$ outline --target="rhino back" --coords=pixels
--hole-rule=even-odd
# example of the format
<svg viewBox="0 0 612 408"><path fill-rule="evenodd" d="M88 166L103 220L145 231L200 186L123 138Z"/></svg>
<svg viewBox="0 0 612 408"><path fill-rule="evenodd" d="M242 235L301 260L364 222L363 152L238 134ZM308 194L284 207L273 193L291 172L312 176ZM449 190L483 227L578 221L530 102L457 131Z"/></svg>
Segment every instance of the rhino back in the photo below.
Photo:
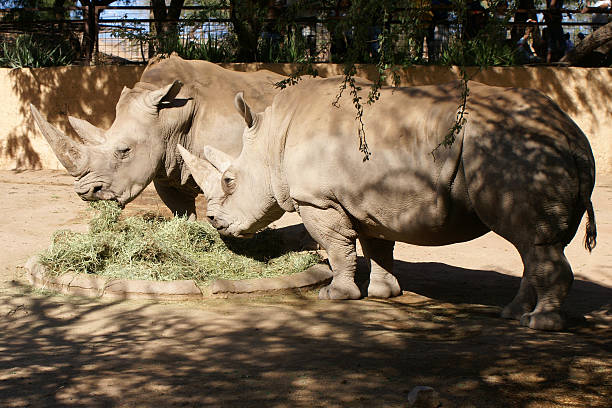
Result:
<svg viewBox="0 0 612 408"><path fill-rule="evenodd" d="M164 178L169 184L185 184L189 173L187 169L179 165L183 161L177 158L176 146L179 142L196 155L201 155L205 145L210 145L236 157L241 152L244 121L234 108L234 98L237 92L244 92L255 109L262 110L272 103L274 96L280 91L273 85L285 77L263 69L256 72L240 72L232 71L206 61L187 61L173 54L168 58L155 60L144 71L137 86L151 89L155 89L179 79L184 85L178 97L194 100L195 111L187 123L182 124L184 131L168 143L164 167L158 178ZM165 109L160 112L160 119L170 125L185 121L185 114L179 109ZM196 186L190 179L188 185Z"/></svg>
<svg viewBox="0 0 612 408"><path fill-rule="evenodd" d="M472 239L497 226L501 222L519 222L520 217L530 215L533 220L566 235L574 235L577 214L582 215L580 208L575 208L578 191L578 174L570 146L588 146L588 141L571 120L548 99L535 91L491 87L472 83L468 109L468 122L461 136L451 148L438 147L454 122L460 95L459 83L383 90L379 101L364 109L364 128L372 156L365 162L359 149L358 126L351 98L342 98L339 108L330 107L338 90L339 79L318 82L306 83L276 98L273 111L277 118L291 116L286 129L279 127L286 135L283 170L291 196L296 202L320 207L341 206L371 235L423 245L439 245ZM502 210L496 203L526 201L526 195L531 195L530 200L555 209L552 213L549 208L514 210L509 203ZM552 216L562 217L555 228L548 219ZM567 187L555 188L566 180ZM511 211L513 217L502 217Z"/></svg>
<svg viewBox="0 0 612 408"><path fill-rule="evenodd" d="M367 142L372 153L368 161L359 150L358 123L355 119L355 109L350 98L343 96L337 108L331 106L338 91L339 78L307 84L275 99L273 112L279 120L289 114L293 119L287 130L283 167L291 197L297 202L323 208L341 205L359 223L361 232L368 231L372 235L424 245L435 245L471 239L486 231L471 211L464 185L455 181L460 165L460 146L454 149L436 148L447 133L454 119L460 92L455 83L442 86L384 89L379 101L364 110L364 126ZM458 223L468 223L473 228L462 228ZM365 93L368 83L363 83Z"/></svg>

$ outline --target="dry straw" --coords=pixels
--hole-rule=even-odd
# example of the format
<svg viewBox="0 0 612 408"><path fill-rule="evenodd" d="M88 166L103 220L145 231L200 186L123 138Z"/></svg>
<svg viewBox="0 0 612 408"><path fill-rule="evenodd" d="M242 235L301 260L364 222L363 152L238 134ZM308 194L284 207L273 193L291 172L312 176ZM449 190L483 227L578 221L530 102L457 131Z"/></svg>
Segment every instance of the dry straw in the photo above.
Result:
<svg viewBox="0 0 612 408"><path fill-rule="evenodd" d="M250 240L222 239L214 228L207 223L190 221L179 217L168 220L151 214L122 218L120 209L114 202L101 201L90 204L97 212L90 222L89 233L79 233L62 229L54 234L51 246L39 255L40 263L47 267L50 272L57 275L68 272L95 274L114 279L140 279L165 281L185 279L193 279L199 284L205 284L215 279L243 279L275 276L300 272L320 261L319 255L312 252L287 252L283 247L283 242L279 233L273 230L262 231Z"/></svg>

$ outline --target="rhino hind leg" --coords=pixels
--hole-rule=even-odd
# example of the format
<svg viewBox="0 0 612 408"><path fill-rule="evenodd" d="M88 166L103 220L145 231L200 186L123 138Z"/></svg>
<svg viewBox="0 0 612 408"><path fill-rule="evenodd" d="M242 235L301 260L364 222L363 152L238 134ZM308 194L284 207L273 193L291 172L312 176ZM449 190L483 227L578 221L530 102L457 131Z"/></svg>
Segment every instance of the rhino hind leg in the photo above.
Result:
<svg viewBox="0 0 612 408"><path fill-rule="evenodd" d="M166 181L154 179L154 186L160 198L172 212L176 216L183 216L187 217L191 220L196 220L196 209L195 202L196 196L193 192L189 192L175 187L167 183Z"/></svg>
<svg viewBox="0 0 612 408"><path fill-rule="evenodd" d="M361 292L354 280L357 264L356 241L357 235L348 216L344 213L332 208L322 209L306 205L300 207L300 214L306 228L312 237L326 250L333 275L331 283L320 290L318 299L329 299L333 300L356 299L361 298Z"/></svg>
<svg viewBox="0 0 612 408"><path fill-rule="evenodd" d="M529 249L526 254L521 254L525 265L525 274L524 278L533 288L537 297L537 302L533 311L523 314L520 319L521 325L540 330L561 330L565 325L565 320L560 310L562 304L568 293L573 282L573 274L569 263L563 252L564 245L558 244L556 245L536 245Z"/></svg>
<svg viewBox="0 0 612 408"><path fill-rule="evenodd" d="M388 298L400 295L402 292L396 277L392 274L393 266L393 249L396 242L360 236L359 238L365 257L368 258L370 265L370 279L368 287L368 297Z"/></svg>
<svg viewBox="0 0 612 408"><path fill-rule="evenodd" d="M502 318L517 320L521 320L522 316L532 311L536 304L537 298L535 290L533 286L529 282L525 275L525 271L524 271L519 290L513 301L504 308L501 314Z"/></svg>

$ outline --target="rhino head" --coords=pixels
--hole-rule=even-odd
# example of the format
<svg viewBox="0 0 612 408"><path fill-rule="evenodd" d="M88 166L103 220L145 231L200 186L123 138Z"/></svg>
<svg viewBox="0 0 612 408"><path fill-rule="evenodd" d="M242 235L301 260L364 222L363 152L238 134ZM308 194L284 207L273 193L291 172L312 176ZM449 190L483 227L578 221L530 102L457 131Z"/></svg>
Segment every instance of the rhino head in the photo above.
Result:
<svg viewBox="0 0 612 408"><path fill-rule="evenodd" d="M182 86L180 80L159 89L146 89L137 86L132 89L124 88L117 104L115 121L108 130L101 129L81 119L69 117L70 123L82 140L82 143L77 142L47 122L32 104L31 112L39 128L59 160L69 173L76 178L74 186L76 193L84 200L90 201L101 200L113 200L123 206L133 200L152 180L163 163L166 153L170 130L168 124L160 118L162 109L184 105L182 101L175 100Z"/></svg>
<svg viewBox="0 0 612 408"><path fill-rule="evenodd" d="M235 106L244 119L247 126L243 135L243 148L236 160L212 146L205 146L203 151L204 159L200 158L191 153L179 144L178 149L193 177L207 199L207 216L211 224L223 235L247 238L282 216L284 211L278 204L272 187L270 155L266 145L257 139L264 137L263 114L254 114L244 100L242 91L235 96Z"/></svg>

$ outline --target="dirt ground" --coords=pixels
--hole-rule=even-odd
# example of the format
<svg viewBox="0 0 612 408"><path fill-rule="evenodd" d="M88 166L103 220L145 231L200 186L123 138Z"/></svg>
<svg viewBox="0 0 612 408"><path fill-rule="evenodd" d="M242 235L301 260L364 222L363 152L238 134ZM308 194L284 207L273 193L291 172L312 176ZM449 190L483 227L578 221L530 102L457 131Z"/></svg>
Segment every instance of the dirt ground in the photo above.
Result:
<svg viewBox="0 0 612 408"><path fill-rule="evenodd" d="M84 230L89 216L86 205L72 191L72 178L59 171L0 172L0 407L187 407L210 406L245 407L405 407L407 394L415 385L433 386L441 395L443 407L610 407L612 390L612 176L600 176L593 197L599 235L598 246L592 254L583 249L584 224L566 252L577 277L565 307L572 318L569 330L559 333L537 332L498 317L502 307L511 300L519 285L522 263L511 245L491 234L467 243L437 248L424 248L401 244L396 247L396 268L405 294L393 300L317 301L315 291L291 295L209 300L196 302L113 301L63 296L29 288L22 266L29 256L48 246L52 231L63 228ZM127 210L164 209L150 188ZM290 225L300 220L294 216L281 219L278 226Z"/></svg>

